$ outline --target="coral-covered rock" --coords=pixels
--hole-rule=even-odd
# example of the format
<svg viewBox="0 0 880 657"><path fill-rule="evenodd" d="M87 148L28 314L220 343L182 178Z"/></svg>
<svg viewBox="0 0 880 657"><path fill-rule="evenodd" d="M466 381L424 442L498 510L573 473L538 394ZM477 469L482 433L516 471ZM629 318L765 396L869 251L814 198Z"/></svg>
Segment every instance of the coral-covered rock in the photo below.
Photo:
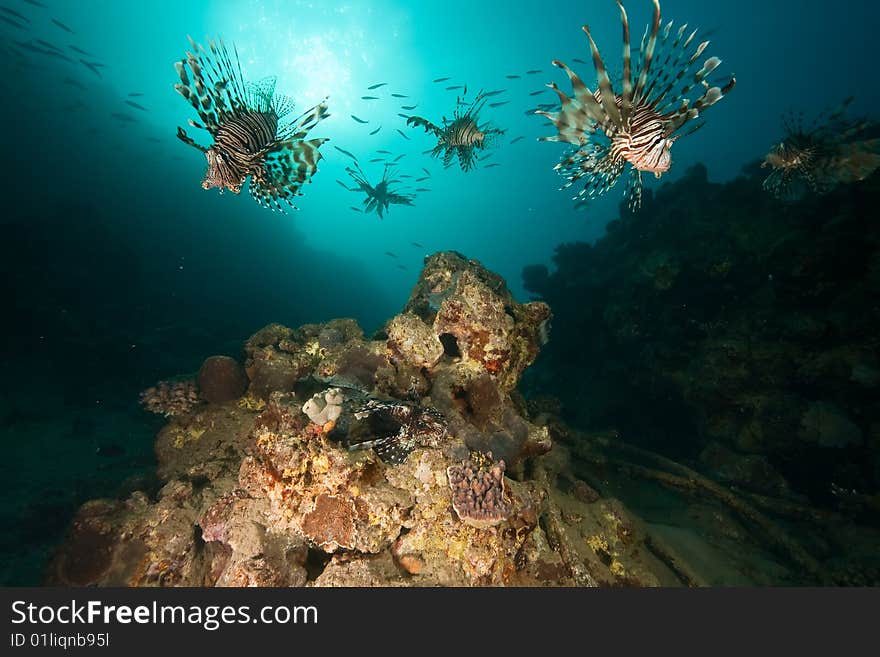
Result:
<svg viewBox="0 0 880 657"><path fill-rule="evenodd" d="M207 358L203 363L198 373L197 380L200 397L210 403L219 404L237 399L245 393L248 385L248 379L243 368L240 363L231 357L219 355Z"/></svg>
<svg viewBox="0 0 880 657"><path fill-rule="evenodd" d="M411 313L403 313L393 318L386 327L389 348L398 354L406 361L417 367L433 368L444 354L444 347L431 325L427 324L417 316Z"/></svg>
<svg viewBox="0 0 880 657"><path fill-rule="evenodd" d="M200 402L198 389L194 381L182 380L184 381L161 381L155 386L147 389L141 393L140 400L145 409L153 413L159 414L165 417L175 417L189 414Z"/></svg>

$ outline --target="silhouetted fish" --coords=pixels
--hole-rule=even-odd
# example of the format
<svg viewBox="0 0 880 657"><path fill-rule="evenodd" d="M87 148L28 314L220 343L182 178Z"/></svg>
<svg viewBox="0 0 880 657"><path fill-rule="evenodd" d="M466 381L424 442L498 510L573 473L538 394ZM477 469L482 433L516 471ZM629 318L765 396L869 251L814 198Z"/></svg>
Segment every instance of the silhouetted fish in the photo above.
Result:
<svg viewBox="0 0 880 657"><path fill-rule="evenodd" d="M75 52L88 56L93 56L88 52L74 45L69 45L68 47Z"/></svg>
<svg viewBox="0 0 880 657"><path fill-rule="evenodd" d="M495 90L488 92L481 93L480 95L482 98L486 98L494 96L503 93L507 92L504 88L500 90Z"/></svg>
<svg viewBox="0 0 880 657"><path fill-rule="evenodd" d="M446 90L452 90L461 89L462 87L462 85L452 85L454 86L450 86L446 87Z"/></svg>
<svg viewBox="0 0 880 657"><path fill-rule="evenodd" d="M402 178L412 178L412 176L408 174L401 174L397 177Z"/></svg>
<svg viewBox="0 0 880 657"><path fill-rule="evenodd" d="M130 106L140 110L143 111L148 111L147 108L146 108L135 102L130 100L125 100L124 102Z"/></svg>
<svg viewBox="0 0 880 657"><path fill-rule="evenodd" d="M150 142L157 143L161 143L162 141L161 139L154 137L147 137L146 140Z"/></svg>
<svg viewBox="0 0 880 657"><path fill-rule="evenodd" d="M518 79L522 76L518 75L506 75L505 77L508 79Z"/></svg>
<svg viewBox="0 0 880 657"><path fill-rule="evenodd" d="M391 151L378 149L380 150L376 150L377 153L388 154L392 154Z"/></svg>
<svg viewBox="0 0 880 657"><path fill-rule="evenodd" d="M431 190L427 188L418 188L414 191L419 192L430 192Z"/></svg>
<svg viewBox="0 0 880 657"><path fill-rule="evenodd" d="M364 120L354 115L351 115L351 118L358 122L362 124L365 124L369 122L368 120Z"/></svg>
<svg viewBox="0 0 880 657"><path fill-rule="evenodd" d="M379 83L372 85L368 87L368 90L373 90L381 87L387 85L387 83L382 82L384 83Z"/></svg>
<svg viewBox="0 0 880 657"><path fill-rule="evenodd" d="M432 80L434 83L438 83L446 81L451 79L451 77L443 77Z"/></svg>
<svg viewBox="0 0 880 657"><path fill-rule="evenodd" d="M381 129L381 125L374 130L369 133L370 135L374 135L378 133Z"/></svg>
<svg viewBox="0 0 880 657"><path fill-rule="evenodd" d="M136 122L135 118L129 114L123 113L112 113L111 116L121 121L130 122Z"/></svg>
<svg viewBox="0 0 880 657"><path fill-rule="evenodd" d="M4 16L0 16L0 20L8 24L21 29L25 29L28 27L20 23L11 18Z"/></svg>
<svg viewBox="0 0 880 657"><path fill-rule="evenodd" d="M392 93L391 96L397 98L408 98L408 96L403 94L396 93Z"/></svg>
<svg viewBox="0 0 880 657"><path fill-rule="evenodd" d="M338 179L336 179L336 182L341 186L347 190L349 190L349 187L342 181Z"/></svg>
<svg viewBox="0 0 880 657"><path fill-rule="evenodd" d="M349 210L350 209L356 212L362 212L362 209L354 206L349 206Z"/></svg>
<svg viewBox="0 0 880 657"><path fill-rule="evenodd" d="M422 170L427 174L425 175L430 176L431 174L431 172L425 168L423 166Z"/></svg>
<svg viewBox="0 0 880 657"><path fill-rule="evenodd" d="M69 33L75 33L74 31L63 23L54 18L50 20L59 27Z"/></svg>
<svg viewBox="0 0 880 657"><path fill-rule="evenodd" d="M64 83L78 88L83 90L87 87L80 82L74 79L66 76L63 80Z"/></svg>
<svg viewBox="0 0 880 657"><path fill-rule="evenodd" d="M425 176L423 177L422 177L415 179L415 182L422 182L430 179L430 176Z"/></svg>
<svg viewBox="0 0 880 657"><path fill-rule="evenodd" d="M416 108L417 107L417 103L416 105L407 105L401 106L401 109L408 110L412 110Z"/></svg>
<svg viewBox="0 0 880 657"><path fill-rule="evenodd" d="M511 101L500 101L502 102L491 103L490 102L489 107L494 108L496 108L504 105L509 103Z"/></svg>
<svg viewBox="0 0 880 657"><path fill-rule="evenodd" d="M407 269L407 267L401 264L397 264L399 265L396 265L398 269L405 270Z"/></svg>
<svg viewBox="0 0 880 657"><path fill-rule="evenodd" d="M542 73L542 70L536 69L532 69L534 70L530 70L526 71L526 74L529 75L539 74Z"/></svg>
<svg viewBox="0 0 880 657"><path fill-rule="evenodd" d="M357 157L352 153L346 150L334 145L334 148L340 152L356 161L357 161Z"/></svg>
<svg viewBox="0 0 880 657"><path fill-rule="evenodd" d="M143 93L137 92L133 92L128 94L129 97L139 97L144 95Z"/></svg>
<svg viewBox="0 0 880 657"><path fill-rule="evenodd" d="M381 162L385 161L384 158L374 158L368 161L371 163L374 163Z"/></svg>
<svg viewBox="0 0 880 657"><path fill-rule="evenodd" d="M19 20L26 23L30 23L30 21L27 17L20 13L14 10L4 6L0 6L0 10L5 12Z"/></svg>
<svg viewBox="0 0 880 657"><path fill-rule="evenodd" d="M400 154L392 161L397 162L404 157L405 157L405 154Z"/></svg>
<svg viewBox="0 0 880 657"><path fill-rule="evenodd" d="M397 115L402 118L407 119L409 118L409 115L401 113L398 113Z"/></svg>
<svg viewBox="0 0 880 657"><path fill-rule="evenodd" d="M364 100L374 100L379 99L379 97L373 96L362 96L361 99Z"/></svg>
<svg viewBox="0 0 880 657"><path fill-rule="evenodd" d="M88 68L99 77L103 77L97 67L102 66L95 62L88 62L82 59L78 60Z"/></svg>
<svg viewBox="0 0 880 657"><path fill-rule="evenodd" d="M515 138L510 142L511 145L525 138L523 136L519 136Z"/></svg>
<svg viewBox="0 0 880 657"><path fill-rule="evenodd" d="M490 164L486 165L483 167L487 169L490 168L500 166L500 164L498 163L492 163Z"/></svg>
<svg viewBox="0 0 880 657"><path fill-rule="evenodd" d="M583 60L578 58L575 58L571 61L581 64L585 65L588 63Z"/></svg>
<svg viewBox="0 0 880 657"><path fill-rule="evenodd" d="M417 242L411 242L412 245L417 248L424 248L423 245Z"/></svg>
<svg viewBox="0 0 880 657"><path fill-rule="evenodd" d="M386 251L385 254L393 258L397 258L398 256L392 252L388 251Z"/></svg>
<svg viewBox="0 0 880 657"><path fill-rule="evenodd" d="M410 139L402 130L398 129L397 128L397 132L403 137L408 140Z"/></svg>
<svg viewBox="0 0 880 657"><path fill-rule="evenodd" d="M34 41L44 47L48 48L57 52L63 52L58 47L48 42L41 39L37 39Z"/></svg>
<svg viewBox="0 0 880 657"><path fill-rule="evenodd" d="M536 96L545 93L546 89L544 89L535 91L529 93L530 96Z"/></svg>

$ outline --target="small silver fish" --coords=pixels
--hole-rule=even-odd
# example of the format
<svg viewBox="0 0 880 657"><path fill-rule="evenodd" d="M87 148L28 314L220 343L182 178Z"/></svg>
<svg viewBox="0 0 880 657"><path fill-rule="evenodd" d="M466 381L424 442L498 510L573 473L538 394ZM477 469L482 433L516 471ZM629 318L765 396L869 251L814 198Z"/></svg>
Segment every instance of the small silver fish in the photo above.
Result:
<svg viewBox="0 0 880 657"><path fill-rule="evenodd" d="M494 108L496 108L504 105L509 103L511 101L500 101L502 102L491 103L490 102L489 107Z"/></svg>
<svg viewBox="0 0 880 657"><path fill-rule="evenodd" d="M379 99L379 97L373 96L362 96L361 99L364 100L374 100Z"/></svg>
<svg viewBox="0 0 880 657"><path fill-rule="evenodd" d="M403 137L408 140L410 139L402 130L398 129L397 128L397 132Z"/></svg>
<svg viewBox="0 0 880 657"><path fill-rule="evenodd" d="M451 79L451 77L441 77L433 80L434 83L438 83L446 81Z"/></svg>
<svg viewBox="0 0 880 657"><path fill-rule="evenodd" d="M353 119L357 122L363 124L365 124L369 122L368 120L364 120L354 115L350 115L352 119Z"/></svg>
<svg viewBox="0 0 880 657"><path fill-rule="evenodd" d="M510 142L511 145L525 138L523 136L519 136L515 138Z"/></svg>
<svg viewBox="0 0 880 657"><path fill-rule="evenodd" d="M381 129L381 125L374 130L369 133L370 135L374 135L378 133Z"/></svg>
<svg viewBox="0 0 880 657"><path fill-rule="evenodd" d="M352 153L346 150L334 145L334 148L340 152L356 161L358 161L357 160L356 156Z"/></svg>
<svg viewBox="0 0 880 657"><path fill-rule="evenodd" d="M148 111L147 108L146 108L135 102L130 100L125 100L124 102L130 106L140 110L143 111Z"/></svg>
<svg viewBox="0 0 880 657"><path fill-rule="evenodd" d="M69 33L75 33L73 30L63 23L54 18L50 20L52 22L62 29Z"/></svg>
<svg viewBox="0 0 880 657"><path fill-rule="evenodd" d="M413 110L418 106L416 105L405 105L400 107L402 109L410 111Z"/></svg>
<svg viewBox="0 0 880 657"><path fill-rule="evenodd" d="M387 83L382 82L384 83L379 83L372 85L368 87L368 90L374 90L383 86L387 85Z"/></svg>
<svg viewBox="0 0 880 657"><path fill-rule="evenodd" d="M396 93L392 93L391 96L397 98L408 98L408 96L403 94Z"/></svg>
<svg viewBox="0 0 880 657"><path fill-rule="evenodd" d="M521 76L519 75L506 75L505 77L508 79L520 79Z"/></svg>

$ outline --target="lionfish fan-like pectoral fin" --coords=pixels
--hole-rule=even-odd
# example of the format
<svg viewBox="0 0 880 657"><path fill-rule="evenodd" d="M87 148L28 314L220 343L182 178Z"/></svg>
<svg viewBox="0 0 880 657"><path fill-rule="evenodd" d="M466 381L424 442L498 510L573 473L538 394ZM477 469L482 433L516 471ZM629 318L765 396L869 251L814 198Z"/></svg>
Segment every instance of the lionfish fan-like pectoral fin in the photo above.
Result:
<svg viewBox="0 0 880 657"><path fill-rule="evenodd" d="M475 148L471 146L458 146L456 149L458 158L462 171L467 172L473 169L477 160Z"/></svg>
<svg viewBox="0 0 880 657"><path fill-rule="evenodd" d="M580 149L564 158L556 168L560 174L568 181L562 188L570 187L585 178L583 188L577 192L575 199L587 197L594 198L602 195L615 185L624 169L625 160L611 156L606 146L596 144L589 147Z"/></svg>
<svg viewBox="0 0 880 657"><path fill-rule="evenodd" d="M292 139L276 144L266 155L261 176L257 176L251 181L250 190L253 197L263 205L281 210L280 202L283 201L295 209L292 198L300 193L300 187L311 180L312 175L317 171L317 163L322 157L318 149L326 139L301 140Z"/></svg>
<svg viewBox="0 0 880 657"><path fill-rule="evenodd" d="M184 128L178 127L177 132L177 137L183 142L195 148L204 153L206 153L208 149L198 144L191 138L190 138L183 129Z"/></svg>
<svg viewBox="0 0 880 657"><path fill-rule="evenodd" d="M248 96L248 105L250 109L265 113L273 109L273 101L277 80L277 76L269 76L256 82L250 82L246 84L246 89Z"/></svg>
<svg viewBox="0 0 880 657"><path fill-rule="evenodd" d="M641 206L643 186L641 176L641 171L633 167L630 172L630 176L624 196L628 201L628 207L631 213L639 210Z"/></svg>
<svg viewBox="0 0 880 657"><path fill-rule="evenodd" d="M803 176L797 174L785 169L773 169L765 179L762 184L763 189L779 200L785 202L793 202L799 200L805 196L809 190L809 186Z"/></svg>

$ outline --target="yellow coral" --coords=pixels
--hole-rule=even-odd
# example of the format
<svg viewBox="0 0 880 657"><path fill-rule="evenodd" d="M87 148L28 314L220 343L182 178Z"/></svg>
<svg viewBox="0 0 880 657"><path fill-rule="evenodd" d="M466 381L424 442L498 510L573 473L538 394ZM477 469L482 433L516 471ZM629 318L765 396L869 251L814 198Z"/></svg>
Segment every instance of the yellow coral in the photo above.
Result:
<svg viewBox="0 0 880 657"><path fill-rule="evenodd" d="M266 406L266 402L262 399L256 397L249 393L238 400L238 406L243 409L250 411L254 411L258 412L263 410Z"/></svg>

